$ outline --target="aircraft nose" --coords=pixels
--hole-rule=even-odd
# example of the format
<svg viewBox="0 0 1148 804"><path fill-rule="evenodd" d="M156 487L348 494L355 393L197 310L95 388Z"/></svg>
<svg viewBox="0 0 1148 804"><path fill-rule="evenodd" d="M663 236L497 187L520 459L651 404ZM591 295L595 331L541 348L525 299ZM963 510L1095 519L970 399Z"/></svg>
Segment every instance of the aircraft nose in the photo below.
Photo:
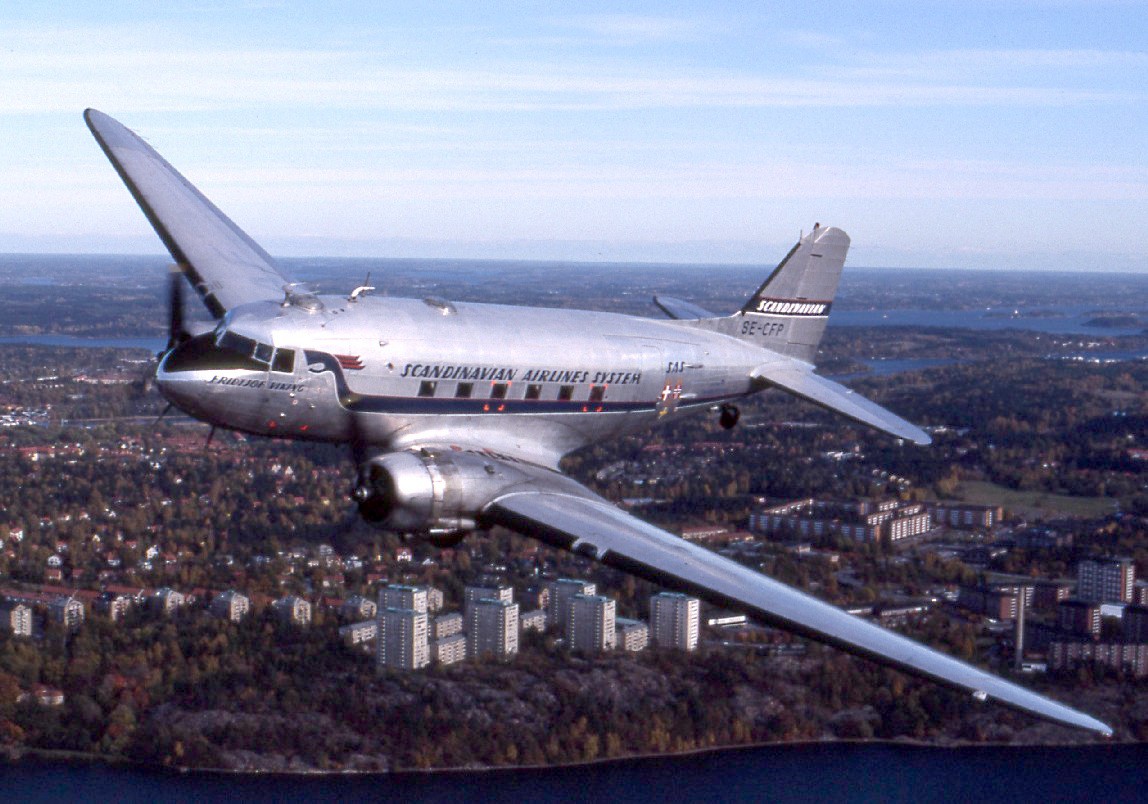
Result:
<svg viewBox="0 0 1148 804"><path fill-rule="evenodd" d="M196 407L190 404L194 398L193 391L194 387L203 383L201 379L192 379L193 373L185 371L170 371L165 368L171 353L160 362L154 379L156 386L164 398L181 409L190 412L189 407Z"/></svg>
<svg viewBox="0 0 1148 804"><path fill-rule="evenodd" d="M155 384L165 399L191 415L199 417L204 414L204 388L209 386L214 362L219 360L211 335L192 338L168 351L160 360L155 377Z"/></svg>

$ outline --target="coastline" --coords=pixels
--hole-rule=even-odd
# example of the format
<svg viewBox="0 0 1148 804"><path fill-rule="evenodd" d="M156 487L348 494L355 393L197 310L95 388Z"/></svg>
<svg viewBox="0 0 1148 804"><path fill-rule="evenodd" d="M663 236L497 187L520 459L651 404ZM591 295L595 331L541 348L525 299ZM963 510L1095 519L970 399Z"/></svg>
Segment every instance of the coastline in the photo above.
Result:
<svg viewBox="0 0 1148 804"><path fill-rule="evenodd" d="M331 778L483 774L556 771L673 759L697 758L724 753L732 754L773 749L794 749L823 747L896 748L924 749L928 751L981 749L990 750L1076 750L1097 747L1117 747L1148 746L1145 742L1127 739L1096 740L1090 743L1000 742L976 742L959 739L932 741L911 738L875 739L833 739L820 740L767 741L721 746L709 746L681 751L636 753L623 756L547 764L476 765L434 768L402 768L386 770L326 769L285 769L269 770L153 764L124 757L58 749L18 748L7 746L0 748L0 766L34 762L102 766L181 775L195 774L233 776Z"/></svg>

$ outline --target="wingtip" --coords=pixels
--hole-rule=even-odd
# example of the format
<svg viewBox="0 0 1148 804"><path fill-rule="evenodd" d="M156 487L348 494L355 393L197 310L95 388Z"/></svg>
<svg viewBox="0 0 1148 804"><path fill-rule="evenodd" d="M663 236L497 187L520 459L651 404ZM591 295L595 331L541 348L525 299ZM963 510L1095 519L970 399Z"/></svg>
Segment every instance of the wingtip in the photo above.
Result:
<svg viewBox="0 0 1148 804"><path fill-rule="evenodd" d="M1111 739L1114 735L1113 729L1106 724L1093 718L1088 718L1091 722L1085 726L1087 728L1097 733L1101 736L1107 739Z"/></svg>
<svg viewBox="0 0 1148 804"><path fill-rule="evenodd" d="M83 118L90 131L98 137L101 131L107 129L107 121L113 120L109 116L94 108L90 107L83 111Z"/></svg>

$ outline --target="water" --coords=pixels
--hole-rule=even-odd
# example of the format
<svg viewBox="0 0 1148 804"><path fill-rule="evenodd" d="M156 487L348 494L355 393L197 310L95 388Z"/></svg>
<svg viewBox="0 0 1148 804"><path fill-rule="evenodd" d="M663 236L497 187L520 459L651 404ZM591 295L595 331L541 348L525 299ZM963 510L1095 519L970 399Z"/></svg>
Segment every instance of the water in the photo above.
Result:
<svg viewBox="0 0 1148 804"><path fill-rule="evenodd" d="M1067 334L1090 335L1096 337L1140 334L1144 328L1139 323L1125 326L1099 326L1087 323L1097 317L1096 309L1070 306L1063 306L1053 310L1041 309L1042 315L1029 315L1022 309L1015 315L992 311L962 310L920 310L908 309L881 311L833 310L829 325L837 327L850 327L896 326L984 330L998 330L1017 329L1053 334Z"/></svg>
<svg viewBox="0 0 1148 804"><path fill-rule="evenodd" d="M34 335L10 336L0 337L0 344L40 345L44 346L90 348L121 348L144 349L154 354L166 347L166 339L142 337L76 336L57 334L38 334Z"/></svg>
<svg viewBox="0 0 1148 804"><path fill-rule="evenodd" d="M124 802L187 801L381 800L443 802L496 801L533 802L608 801L805 802L1074 801L1144 801L1148 747L1143 744L1045 748L983 747L954 749L885 744L828 743L721 751L697 755L613 762L574 768L354 776L294 776L181 773L155 769L41 762L0 766L0 800L7 802L51 802L80 799Z"/></svg>

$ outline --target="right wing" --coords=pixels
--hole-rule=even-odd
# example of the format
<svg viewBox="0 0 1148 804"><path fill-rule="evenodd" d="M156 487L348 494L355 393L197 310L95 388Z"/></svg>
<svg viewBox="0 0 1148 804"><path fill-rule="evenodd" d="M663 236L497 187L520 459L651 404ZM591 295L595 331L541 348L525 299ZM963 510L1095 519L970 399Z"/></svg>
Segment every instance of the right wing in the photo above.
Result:
<svg viewBox="0 0 1148 804"><path fill-rule="evenodd" d="M631 516L563 475L518 464L514 468L530 477L486 504L479 519L484 526L497 524L585 556L622 571L662 585L687 591L716 605L744 611L761 620L909 672L998 701L1037 716L1110 736L1113 731L1101 721L867 621Z"/></svg>
<svg viewBox="0 0 1148 804"><path fill-rule="evenodd" d="M276 266L273 258L137 135L112 118L94 109L87 109L83 115L93 135L178 265L199 293L212 315L219 317L228 310L243 303L281 298L291 282Z"/></svg>

